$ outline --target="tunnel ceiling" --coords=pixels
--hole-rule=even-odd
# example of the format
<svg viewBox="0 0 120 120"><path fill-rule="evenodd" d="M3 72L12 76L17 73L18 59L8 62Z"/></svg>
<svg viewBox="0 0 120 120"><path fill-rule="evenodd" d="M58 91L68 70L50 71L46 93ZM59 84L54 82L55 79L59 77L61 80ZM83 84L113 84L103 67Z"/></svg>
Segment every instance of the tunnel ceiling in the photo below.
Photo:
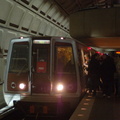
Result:
<svg viewBox="0 0 120 120"><path fill-rule="evenodd" d="M54 0L60 8L61 8L65 11L68 16L71 16L77 13L82 13L80 12L96 9L102 9L113 8L115 6L119 6L120 2L119 0ZM101 48L107 49L110 48L115 49L119 49L120 47L120 37L119 37L120 35L116 36L116 34L113 36L107 36L103 35L102 37L102 35L94 38L94 36L90 37L92 36L83 36L82 42L90 46ZM73 31L69 34L71 34L71 36L81 41L81 37L80 33L79 36L75 33L74 35L75 28L75 26L73 30L74 23L75 25L77 21L78 20L74 21L76 22L72 21L72 28L70 25L70 31ZM76 30L80 31L82 29L80 28ZM92 34L94 34L93 29L92 33L93 32ZM80 16L79 14L78 16ZM94 17L93 15L92 17Z"/></svg>
<svg viewBox="0 0 120 120"><path fill-rule="evenodd" d="M84 10L96 8L105 8L108 7L106 8L111 7L114 5L112 4L117 4L117 1L119 0L54 0L58 5L59 6L69 15L79 11Z"/></svg>

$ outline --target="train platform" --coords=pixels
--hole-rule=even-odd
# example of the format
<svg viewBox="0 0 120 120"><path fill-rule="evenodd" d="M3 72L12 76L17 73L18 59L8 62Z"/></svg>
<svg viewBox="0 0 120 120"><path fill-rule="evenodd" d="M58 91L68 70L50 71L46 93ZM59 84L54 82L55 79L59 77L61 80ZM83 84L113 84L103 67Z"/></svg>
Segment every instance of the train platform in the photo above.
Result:
<svg viewBox="0 0 120 120"><path fill-rule="evenodd" d="M120 120L120 96L114 96L114 94L111 98L103 97L102 93L100 92L101 91L97 92L96 96L91 95L93 94L86 93L85 95L78 105L76 109L73 113L71 117L70 116L69 120ZM1 105L0 103L1 108L0 109L4 106L5 106L5 103L2 97L0 99L1 103L0 101ZM2 92L0 92L0 96L3 96ZM0 90L2 91L2 86L0 86Z"/></svg>
<svg viewBox="0 0 120 120"><path fill-rule="evenodd" d="M112 95L111 98L103 97L102 93L100 92L98 92L96 96L93 96L90 94L88 92L79 104L76 109L72 115L69 120L120 120L120 97Z"/></svg>

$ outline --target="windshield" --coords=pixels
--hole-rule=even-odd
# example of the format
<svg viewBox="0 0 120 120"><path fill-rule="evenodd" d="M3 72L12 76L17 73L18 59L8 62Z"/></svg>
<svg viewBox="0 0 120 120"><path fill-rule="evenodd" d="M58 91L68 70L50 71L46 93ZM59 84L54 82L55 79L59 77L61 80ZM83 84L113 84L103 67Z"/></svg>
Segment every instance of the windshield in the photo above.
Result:
<svg viewBox="0 0 120 120"><path fill-rule="evenodd" d="M55 67L55 71L58 72L62 72L75 73L75 64L74 60L73 53L72 45L67 43L65 44L60 45L62 44L60 43L56 43L55 48L56 48L55 51L56 52L55 55L55 64L56 62Z"/></svg>
<svg viewBox="0 0 120 120"><path fill-rule="evenodd" d="M23 73L24 73L28 71L28 67L29 59L28 60L29 56L29 48L28 50L29 46L27 42L24 42L24 44L19 43L15 43L14 42L11 56L10 65L9 72L16 73L20 73L18 74Z"/></svg>

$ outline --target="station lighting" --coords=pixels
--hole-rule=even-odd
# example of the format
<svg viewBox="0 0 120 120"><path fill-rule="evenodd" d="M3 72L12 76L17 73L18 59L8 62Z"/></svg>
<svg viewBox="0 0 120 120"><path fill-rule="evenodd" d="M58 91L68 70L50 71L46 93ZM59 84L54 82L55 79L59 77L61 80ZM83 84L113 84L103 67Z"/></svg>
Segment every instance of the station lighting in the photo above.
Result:
<svg viewBox="0 0 120 120"><path fill-rule="evenodd" d="M92 48L91 47L87 47L87 50L91 50Z"/></svg>
<svg viewBox="0 0 120 120"><path fill-rule="evenodd" d="M120 51L116 51L116 54L120 54Z"/></svg>
<svg viewBox="0 0 120 120"><path fill-rule="evenodd" d="M102 54L98 51L96 53L98 54Z"/></svg>

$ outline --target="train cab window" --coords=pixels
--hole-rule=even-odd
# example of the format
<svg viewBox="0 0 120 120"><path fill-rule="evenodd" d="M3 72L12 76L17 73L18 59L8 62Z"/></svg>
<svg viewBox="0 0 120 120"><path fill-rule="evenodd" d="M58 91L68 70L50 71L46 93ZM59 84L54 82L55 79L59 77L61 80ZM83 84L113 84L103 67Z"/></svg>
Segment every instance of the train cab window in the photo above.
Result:
<svg viewBox="0 0 120 120"><path fill-rule="evenodd" d="M21 74L19 73L24 73L28 71L29 56L29 44L27 42L17 43L19 42L13 44L13 49L12 50L10 63L9 72L16 73Z"/></svg>
<svg viewBox="0 0 120 120"><path fill-rule="evenodd" d="M36 49L37 57L36 55L36 59L37 63L36 61L36 67L35 65L36 69L36 72L39 73L46 73L48 70L48 66L47 68L48 62L48 49L46 47L42 47L41 45L41 47Z"/></svg>
<svg viewBox="0 0 120 120"><path fill-rule="evenodd" d="M50 46L49 41L48 43L46 39L44 44L43 40L42 42L40 39L39 42L40 43L34 42L33 49L33 63L34 69L36 73L48 73L49 71L49 60L50 62L49 58L50 54L49 56L50 52Z"/></svg>
<svg viewBox="0 0 120 120"><path fill-rule="evenodd" d="M72 45L69 43L58 43L58 41L55 45L55 71L59 73L60 72L75 73L75 65L73 53Z"/></svg>

